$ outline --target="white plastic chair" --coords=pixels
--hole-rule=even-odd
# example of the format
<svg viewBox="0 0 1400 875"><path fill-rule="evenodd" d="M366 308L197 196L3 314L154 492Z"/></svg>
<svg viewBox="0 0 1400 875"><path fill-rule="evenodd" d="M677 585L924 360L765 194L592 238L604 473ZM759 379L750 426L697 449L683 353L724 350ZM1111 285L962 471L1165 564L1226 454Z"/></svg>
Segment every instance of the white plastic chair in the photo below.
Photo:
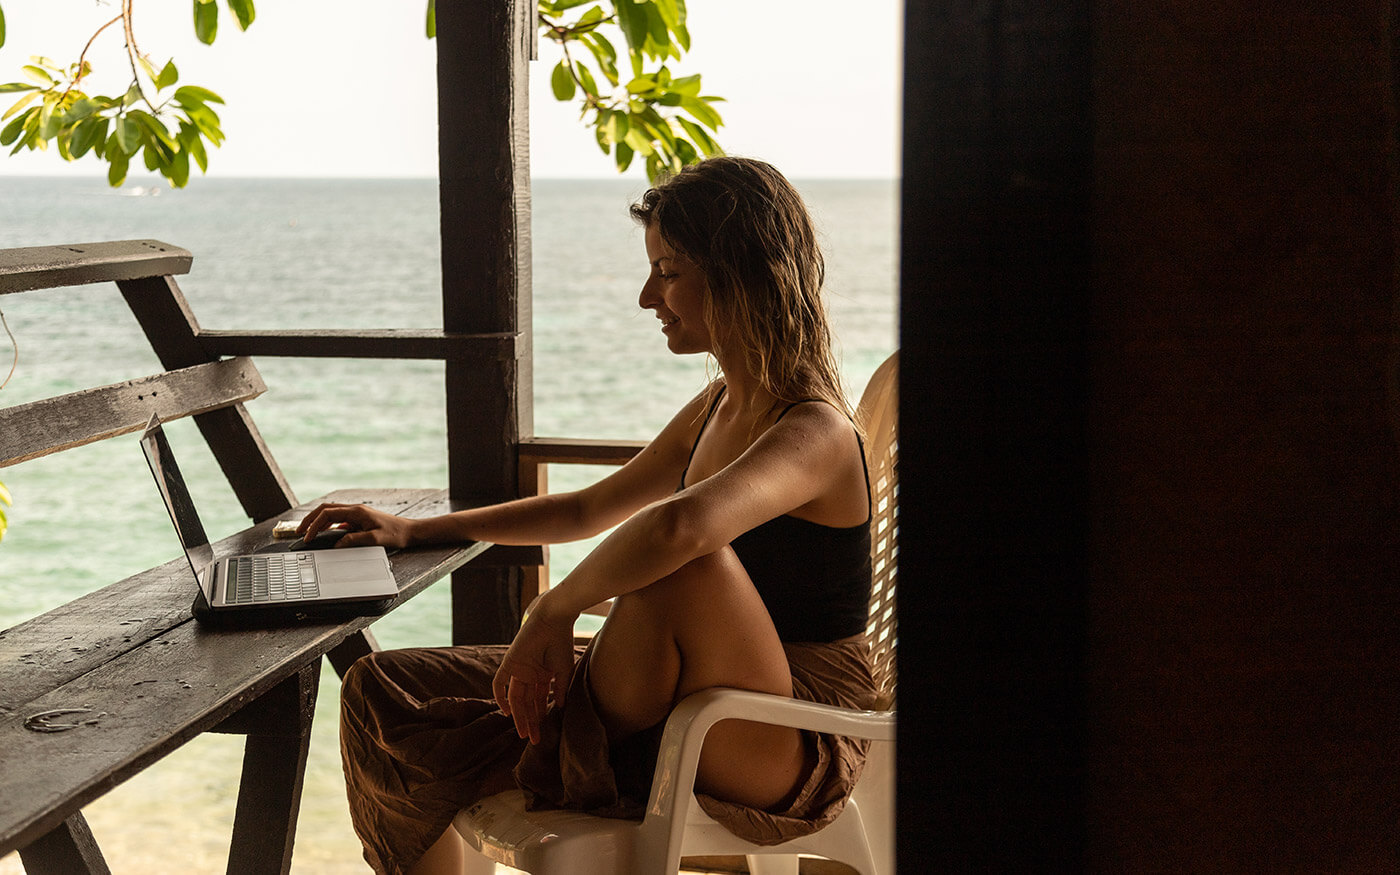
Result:
<svg viewBox="0 0 1400 875"><path fill-rule="evenodd" d="M523 794L517 790L490 797L459 813L453 827L486 859L539 875L675 875L683 856L746 855L750 872L759 875L797 875L799 853L843 861L863 875L891 875L894 871L893 834L895 711L895 590L897 563L897 352L872 375L859 407L874 496L872 527L873 581L868 632L881 710L858 711L747 691L716 688L695 693L681 702L667 720L644 819L639 822L604 818L567 810L526 811ZM704 734L713 724L729 717L869 739L873 742L865 770L841 815L817 833L774 846L759 846L740 839L702 812L693 796L693 787ZM492 871L489 865L468 871Z"/></svg>

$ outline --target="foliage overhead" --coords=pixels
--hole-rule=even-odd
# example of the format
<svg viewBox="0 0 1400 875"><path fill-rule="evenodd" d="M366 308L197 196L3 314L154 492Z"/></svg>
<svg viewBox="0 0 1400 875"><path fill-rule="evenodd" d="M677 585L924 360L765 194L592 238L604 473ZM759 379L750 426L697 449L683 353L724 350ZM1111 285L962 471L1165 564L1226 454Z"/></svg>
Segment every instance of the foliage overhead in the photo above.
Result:
<svg viewBox="0 0 1400 875"><path fill-rule="evenodd" d="M121 13L97 29L76 61L62 64L38 55L22 68L23 80L0 84L0 92L20 95L0 118L0 145L11 151L55 149L63 160L73 161L89 154L108 165L108 182L120 187L134 158L178 188L188 183L192 163L207 172L210 146L217 147L226 139L215 106L224 104L218 93L198 85L182 84L173 58L161 64L140 50L132 24L133 0L121 0ZM701 94L700 75L674 76L667 62L681 60L690 47L684 0L539 0L537 11L539 34L558 45L562 56L550 75L553 94L559 101L579 103L581 121L593 129L597 144L622 173L641 155L649 179L722 151L713 134L724 123L714 105L723 98ZM84 91L92 68L85 55L103 32L117 25L123 30L130 75L118 97ZM217 39L221 13L219 0L192 0L194 34L206 45ZM245 30L255 21L254 0L222 0L238 29ZM435 0L427 0L426 36L435 37ZM6 40L4 13L0 6L0 47Z"/></svg>

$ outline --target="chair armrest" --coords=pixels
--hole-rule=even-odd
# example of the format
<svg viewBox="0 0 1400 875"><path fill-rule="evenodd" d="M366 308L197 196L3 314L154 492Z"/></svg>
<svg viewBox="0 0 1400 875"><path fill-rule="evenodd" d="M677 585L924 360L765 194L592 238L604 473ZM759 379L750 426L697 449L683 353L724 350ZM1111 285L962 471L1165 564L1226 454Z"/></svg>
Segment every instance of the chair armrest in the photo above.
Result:
<svg viewBox="0 0 1400 875"><path fill-rule="evenodd" d="M723 688L711 688L691 694L675 708L668 719L662 742L663 748L672 737L678 740L698 733L701 738L713 724L725 719L741 719L813 731L871 739L894 741L896 718L894 712L861 710L828 705L746 690Z"/></svg>
<svg viewBox="0 0 1400 875"><path fill-rule="evenodd" d="M665 725L646 813L647 818L658 817L670 820L669 828L679 831L684 827L684 812L688 809L704 736L716 722L733 718L892 743L896 736L896 713L891 711L864 711L802 701L775 695L725 688L710 688L690 695L673 710Z"/></svg>

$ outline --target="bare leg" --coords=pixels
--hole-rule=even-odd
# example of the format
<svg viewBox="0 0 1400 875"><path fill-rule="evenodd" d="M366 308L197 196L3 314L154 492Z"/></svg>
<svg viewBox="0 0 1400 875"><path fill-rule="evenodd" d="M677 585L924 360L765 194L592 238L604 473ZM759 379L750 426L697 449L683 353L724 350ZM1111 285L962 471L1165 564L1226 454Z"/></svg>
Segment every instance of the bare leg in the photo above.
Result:
<svg viewBox="0 0 1400 875"><path fill-rule="evenodd" d="M680 699L697 690L720 686L791 696L791 677L784 650L760 597L733 550L727 549L693 561L665 579L617 599L594 644L590 673L591 689L610 734L620 738L662 722ZM721 798L762 808L772 807L791 794L801 776L805 753L798 730L727 719L709 730L700 760L697 783L702 791Z"/></svg>

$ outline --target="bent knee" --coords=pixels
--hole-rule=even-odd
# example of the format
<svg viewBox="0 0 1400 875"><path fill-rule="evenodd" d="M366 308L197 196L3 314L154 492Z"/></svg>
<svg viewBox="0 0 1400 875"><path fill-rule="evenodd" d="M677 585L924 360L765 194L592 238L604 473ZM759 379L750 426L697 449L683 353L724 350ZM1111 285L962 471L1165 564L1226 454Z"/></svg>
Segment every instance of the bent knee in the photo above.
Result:
<svg viewBox="0 0 1400 875"><path fill-rule="evenodd" d="M719 550L693 559L669 574L646 586L615 598L614 604L624 601L671 603L680 600L712 600L732 590L742 594L757 592L733 549L726 546Z"/></svg>

